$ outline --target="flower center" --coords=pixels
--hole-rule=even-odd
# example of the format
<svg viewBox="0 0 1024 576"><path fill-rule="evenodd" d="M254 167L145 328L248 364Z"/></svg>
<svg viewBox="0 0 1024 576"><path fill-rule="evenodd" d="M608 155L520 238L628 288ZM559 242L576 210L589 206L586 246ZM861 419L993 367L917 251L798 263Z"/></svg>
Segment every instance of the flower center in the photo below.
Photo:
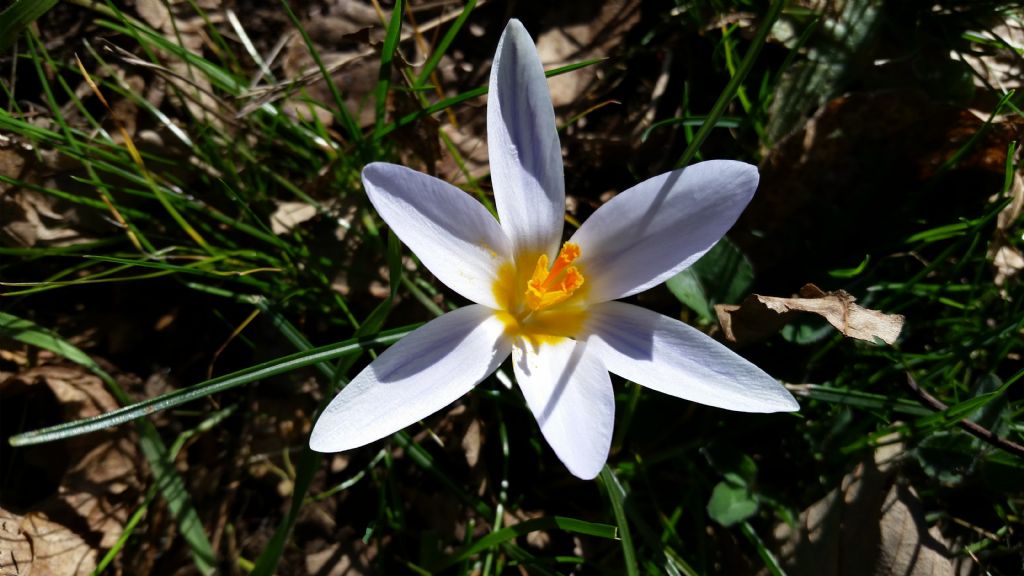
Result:
<svg viewBox="0 0 1024 576"><path fill-rule="evenodd" d="M580 255L580 249L578 245L567 241L560 251L553 265L549 266L549 257L545 254L541 254L538 258L533 274L527 284L525 295L525 303L533 312L562 303L570 297L584 283L584 277L575 266L570 266Z"/></svg>
<svg viewBox="0 0 1024 576"><path fill-rule="evenodd" d="M579 297L586 288L581 289L584 283L584 275L572 263L580 257L581 251L578 245L566 242L552 264L545 253L537 257L531 274L527 264L533 258L520 256L520 266L513 262L507 262L500 267L493 288L498 307L495 314L505 325L507 335L523 339L534 347L568 338L575 338L583 326L586 316L586 304Z"/></svg>

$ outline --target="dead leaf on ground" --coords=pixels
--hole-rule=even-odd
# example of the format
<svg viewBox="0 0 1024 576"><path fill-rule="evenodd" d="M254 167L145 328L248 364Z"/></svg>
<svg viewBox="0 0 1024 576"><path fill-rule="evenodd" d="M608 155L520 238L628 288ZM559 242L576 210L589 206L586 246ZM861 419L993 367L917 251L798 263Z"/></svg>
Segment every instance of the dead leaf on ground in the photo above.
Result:
<svg viewBox="0 0 1024 576"><path fill-rule="evenodd" d="M304 202L278 202L276 211L271 215L270 221L272 232L277 235L286 234L299 225L311 219L317 214L317 208Z"/></svg>
<svg viewBox="0 0 1024 576"><path fill-rule="evenodd" d="M5 576L9 573L21 576L29 573L32 565L32 546L27 536L21 529L22 517L0 508L0 545L0 573Z"/></svg>
<svg viewBox="0 0 1024 576"><path fill-rule="evenodd" d="M22 517L0 509L0 534L3 544L0 548L0 574L18 576L34 576L59 575L72 576L90 574L95 570L99 552L87 543L81 536L60 523L49 520L45 514L33 511Z"/></svg>
<svg viewBox="0 0 1024 576"><path fill-rule="evenodd" d="M1008 16L1004 21L992 27L988 32L992 39L999 43L1006 42L1007 46L991 45L976 42L974 50L954 50L949 54L952 60L962 60L974 70L973 82L976 87L982 89L994 88L1004 92L1020 89L1024 78L1019 62L1019 55L1014 52L1024 46L1024 24Z"/></svg>
<svg viewBox="0 0 1024 576"><path fill-rule="evenodd" d="M372 544L368 545L363 543L361 539L353 536L345 539L346 544L332 543L321 550L306 554L305 563L306 574L313 576L362 576L372 574L373 559L376 555L376 549Z"/></svg>
<svg viewBox="0 0 1024 576"><path fill-rule="evenodd" d="M953 576L958 573L947 543L935 528L928 529L921 503L912 486L894 481L895 464L899 462L903 452L901 443L890 443L877 449L872 459L863 462L843 478L840 485L801 513L796 528L783 524L777 525L774 536L780 543L779 557L787 573L793 576Z"/></svg>
<svg viewBox="0 0 1024 576"><path fill-rule="evenodd" d="M1018 274L1024 267L1024 256L1017 249L1010 245L1010 240L1015 234L1014 228L1017 224L1024 208L1024 174L1019 170L1013 174L1013 179L1005 195L1010 201L1000 212L997 216L996 229L988 249L988 255L995 269L994 284L1002 289L1008 279ZM1004 288L1001 292L1004 298L1009 298Z"/></svg>
<svg viewBox="0 0 1024 576"><path fill-rule="evenodd" d="M605 56L622 46L626 35L640 21L641 5L637 0L617 0L586 5L566 5L563 13L548 14L545 21L550 27L538 35L536 44L539 55L547 68ZM593 95L589 93L600 78L601 66L592 66L574 72L549 79L549 86L553 104L557 108L594 100ZM581 9L591 13L581 14Z"/></svg>
<svg viewBox="0 0 1024 576"><path fill-rule="evenodd" d="M20 189L6 191L0 185L0 230L3 234L3 243L23 247L44 246L65 246L85 242L91 240L75 228L75 215L71 209L59 208L56 198L32 190Z"/></svg>
<svg viewBox="0 0 1024 576"><path fill-rule="evenodd" d="M0 553L0 575L16 560L19 576L31 574L89 574L95 568L99 552L114 545L122 533L128 517L137 505L141 491L140 460L135 439L130 432L114 431L65 440L66 461L31 463L35 466L58 465L66 469L55 492L31 505L31 510L22 516L0 510L0 535L13 533L11 554ZM3 402L38 401L43 397L24 393L34 387L47 387L68 421L96 415L119 406L100 379L84 368L55 359L47 352L38 356L44 364L10 375L0 383L0 390L5 391ZM28 542L29 557L25 557L21 541ZM22 463L27 464L32 460L23 457ZM34 450L35 446L16 450Z"/></svg>
<svg viewBox="0 0 1024 576"><path fill-rule="evenodd" d="M1002 246L997 249L993 258L993 264L996 269L996 275L994 280L995 286L1000 286L1004 285L1007 279L1017 274L1024 269L1024 256L1018 251L1010 246Z"/></svg>
<svg viewBox="0 0 1024 576"><path fill-rule="evenodd" d="M896 341L904 323L904 316L895 314L887 314L856 305L854 297L845 291L825 292L813 284L807 284L801 289L799 298L784 298L752 294L740 305L716 304L715 309L726 337L729 341L742 344L760 340L776 332L802 311L819 315L846 336L870 342L879 339L890 345Z"/></svg>

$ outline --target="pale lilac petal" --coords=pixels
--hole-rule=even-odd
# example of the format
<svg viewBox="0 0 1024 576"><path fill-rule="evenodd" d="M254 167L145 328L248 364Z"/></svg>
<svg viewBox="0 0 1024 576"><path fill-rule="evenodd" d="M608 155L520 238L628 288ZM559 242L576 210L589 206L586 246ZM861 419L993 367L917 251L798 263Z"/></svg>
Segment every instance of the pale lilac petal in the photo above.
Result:
<svg viewBox="0 0 1024 576"><path fill-rule="evenodd" d="M478 305L470 305L445 314L411 333L388 349L352 380L332 401L316 422L310 440L310 448L320 452L335 452L359 447L389 435L438 411L463 395L498 368L510 352L512 343L504 334L505 327L488 308Z"/></svg>
<svg viewBox="0 0 1024 576"><path fill-rule="evenodd" d="M511 239L517 254L538 255L544 252L553 258L560 242L564 216L564 181L561 151L550 94L541 62L529 34L518 20L509 21L499 42L492 65L487 106L487 130L491 175L497 209L501 225Z"/></svg>
<svg viewBox="0 0 1024 576"><path fill-rule="evenodd" d="M422 263L444 284L467 299L493 308L497 307L493 288L500 265L512 259L511 244L494 217L477 201L464 192L441 180L399 165L372 162L363 169L362 178L371 203L396 234L419 258Z"/></svg>
<svg viewBox="0 0 1024 576"><path fill-rule="evenodd" d="M754 194L759 179L757 167L737 161L715 160L696 164L651 178L623 192L598 209L570 239L581 247L582 254L577 263L589 285L588 299L592 302L612 300L635 294L661 283L692 264L713 246L733 225Z"/></svg>
<svg viewBox="0 0 1024 576"><path fill-rule="evenodd" d="M638 384L668 394L707 405L736 411L761 413L799 410L799 405L790 393L773 378L756 366L709 337L684 323L636 306L619 302L609 302L592 306L587 322L588 345L598 354L610 371Z"/></svg>
<svg viewBox="0 0 1024 576"><path fill-rule="evenodd" d="M517 381L548 443L571 473L582 479L592 479L599 473L608 456L614 423L614 397L609 375L598 356L592 354L585 344L564 337L556 343L542 343L538 348L523 342L517 343L513 350L513 366Z"/></svg>

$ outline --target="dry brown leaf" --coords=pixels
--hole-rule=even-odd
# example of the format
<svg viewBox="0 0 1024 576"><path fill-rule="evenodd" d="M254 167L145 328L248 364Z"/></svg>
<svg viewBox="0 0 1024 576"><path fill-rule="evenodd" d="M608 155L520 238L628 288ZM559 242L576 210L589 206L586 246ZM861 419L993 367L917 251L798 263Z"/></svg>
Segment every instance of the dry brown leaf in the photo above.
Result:
<svg viewBox="0 0 1024 576"><path fill-rule="evenodd" d="M927 528L923 509L917 494L912 486L896 483L891 486L882 506L882 515L879 521L881 532L881 545L874 571L875 575L924 576L954 576L956 572L947 547L942 541L942 536L936 527Z"/></svg>
<svg viewBox="0 0 1024 576"><path fill-rule="evenodd" d="M546 67L562 65L607 55L623 44L625 36L640 20L640 3L636 0L616 0L598 3L565 5L565 14L548 14L544 20L550 27L538 35L536 43L539 55ZM594 66L549 79L549 86L553 103L556 108L588 101L587 93L598 79L601 67Z"/></svg>
<svg viewBox="0 0 1024 576"><path fill-rule="evenodd" d="M1024 256L1011 246L1002 246L997 249L993 258L993 263L996 268L996 275L994 280L995 286L1001 286L1005 283L1007 279L1017 274L1024 269Z"/></svg>
<svg viewBox="0 0 1024 576"><path fill-rule="evenodd" d="M1014 51L1024 48L1024 26L1017 20L1008 17L982 34L990 36L991 39L1005 41L1011 47L992 49L986 46L980 52L967 50L953 50L950 57L954 60L962 60L974 70L973 80L976 87L982 89L993 87L1003 92L1019 89L1022 84L1022 71L1019 65L1018 55Z"/></svg>
<svg viewBox="0 0 1024 576"><path fill-rule="evenodd" d="M170 13L162 0L135 0L136 11L141 18L154 29L161 29L167 24L170 18Z"/></svg>
<svg viewBox="0 0 1024 576"><path fill-rule="evenodd" d="M762 339L776 332L792 318L795 313L806 312L816 314L824 318L840 332L849 337L871 342L877 338L892 346L900 334L904 321L903 315L887 314L857 305L853 296L844 291L824 292L811 283L801 289L799 298L784 298L752 294L740 305L716 305L715 309L727 340L741 344Z"/></svg>
<svg viewBox="0 0 1024 576"><path fill-rule="evenodd" d="M872 459L861 463L842 479L841 485L802 512L796 530L782 523L775 529L775 538L781 542L779 557L787 573L793 576L953 576L956 572L947 546L938 532L928 530L918 497L912 488L893 481L894 464L901 458L902 444L892 443L879 448Z"/></svg>
<svg viewBox="0 0 1024 576"><path fill-rule="evenodd" d="M308 551L305 557L305 574L320 576L361 576L375 573L371 567L377 554L377 549L374 543L365 544L362 540L350 531L346 529L347 534L336 543L327 544L323 549L315 551Z"/></svg>
<svg viewBox="0 0 1024 576"><path fill-rule="evenodd" d="M317 212L316 208L304 202L279 202L275 211L271 216L271 228L274 234L280 235L288 233L297 226L313 218Z"/></svg>
<svg viewBox="0 0 1024 576"><path fill-rule="evenodd" d="M30 512L25 516L18 516L0 508L0 573L4 576L47 576L51 575L74 576L92 573L97 564L98 551L86 543L82 537L63 525L48 519L44 513Z"/></svg>
<svg viewBox="0 0 1024 576"><path fill-rule="evenodd" d="M21 247L31 247L38 244L57 246L83 242L88 240L78 231L70 227L66 215L56 210L56 200L52 197L31 190L21 189L3 195L0 199L0 229L5 237L5 241Z"/></svg>
<svg viewBox="0 0 1024 576"><path fill-rule="evenodd" d="M22 517L0 508L0 575L6 576L10 574L21 576L28 575L32 565L32 546L27 536L21 529Z"/></svg>
<svg viewBox="0 0 1024 576"><path fill-rule="evenodd" d="M1024 256L1017 250L1009 244L1009 240L1014 234L1013 228L1018 221L1024 208L1024 175L1018 170L1013 176L1013 180L1006 194L1010 201L1000 212L997 216L996 228L988 250L988 254L995 269L994 284L998 287L1002 287L1007 279L1019 273L1024 267ZM1003 298L1008 297L1004 289Z"/></svg>
<svg viewBox="0 0 1024 576"><path fill-rule="evenodd" d="M30 574L69 574L90 573L95 567L99 550L112 547L121 535L128 517L136 506L141 489L139 474L140 461L135 440L129 433L110 432L70 439L64 443L67 457L60 462L33 464L66 467L56 492L33 504L29 513L14 518L0 510L0 538L13 533L12 556L0 553L0 571L16 560L19 566L18 576ZM34 387L47 387L67 420L86 418L119 407L102 381L84 368L73 364L54 363L40 365L11 376L0 383L0 388L8 391L5 402L39 402L41 397L16 392ZM20 543L23 539L29 545L27 563ZM38 356L43 361L59 362L47 353Z"/></svg>
<svg viewBox="0 0 1024 576"><path fill-rule="evenodd" d="M482 440L481 425L479 420L475 418L469 422L462 440L461 445L464 452L467 463L470 468L475 468L479 461Z"/></svg>

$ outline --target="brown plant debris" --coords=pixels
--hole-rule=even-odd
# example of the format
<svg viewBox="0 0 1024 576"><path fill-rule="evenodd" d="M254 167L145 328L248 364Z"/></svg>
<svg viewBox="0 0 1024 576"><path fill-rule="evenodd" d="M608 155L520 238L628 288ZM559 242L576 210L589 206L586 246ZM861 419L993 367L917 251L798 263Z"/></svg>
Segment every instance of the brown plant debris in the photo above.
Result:
<svg viewBox="0 0 1024 576"><path fill-rule="evenodd" d="M0 575L91 574L95 568L102 551L111 548L122 534L129 515L137 505L142 486L137 440L129 433L105 432L91 436L72 438L59 445L13 449L13 463L20 476L6 496L14 505L11 509L0 508ZM117 404L100 379L80 366L61 362L46 353L39 356L46 363L17 373L0 375L0 402L7 402L16 408L23 403L25 414L49 413L51 403L69 420L85 418L116 408ZM51 491L30 495L36 484L48 485L51 481L42 477L56 459L60 484L54 483Z"/></svg>
<svg viewBox="0 0 1024 576"><path fill-rule="evenodd" d="M775 529L775 538L781 542L780 560L789 575L841 576L865 575L882 576L952 576L959 573L947 544L936 526L928 528L920 499L912 486L894 480L894 470L903 452L901 443L891 443L877 448L873 458L859 464L843 478L839 486L803 511L796 526L781 524Z"/></svg>
<svg viewBox="0 0 1024 576"><path fill-rule="evenodd" d="M715 309L726 338L731 342L743 344L763 339L779 330L800 312L807 312L819 315L847 337L872 342L878 339L890 345L896 341L904 323L904 317L897 314L887 314L857 305L853 296L844 291L825 292L813 284L807 284L801 289L799 298L785 298L752 294L740 305L716 304Z"/></svg>

